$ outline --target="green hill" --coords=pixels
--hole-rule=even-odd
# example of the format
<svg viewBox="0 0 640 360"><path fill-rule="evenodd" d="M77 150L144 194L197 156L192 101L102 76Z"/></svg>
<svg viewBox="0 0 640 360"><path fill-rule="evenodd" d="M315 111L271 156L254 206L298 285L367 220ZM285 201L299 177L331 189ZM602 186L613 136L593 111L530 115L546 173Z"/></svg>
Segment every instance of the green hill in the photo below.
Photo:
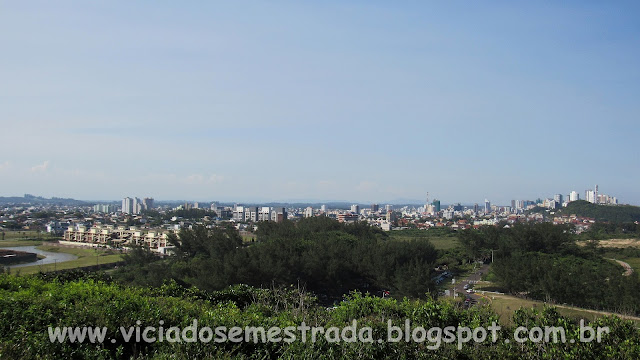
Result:
<svg viewBox="0 0 640 360"><path fill-rule="evenodd" d="M581 216L593 218L599 221L618 222L629 222L640 221L640 207L628 205L618 205L614 206L604 205L598 205L582 200L571 202L559 212L565 215L575 214Z"/></svg>

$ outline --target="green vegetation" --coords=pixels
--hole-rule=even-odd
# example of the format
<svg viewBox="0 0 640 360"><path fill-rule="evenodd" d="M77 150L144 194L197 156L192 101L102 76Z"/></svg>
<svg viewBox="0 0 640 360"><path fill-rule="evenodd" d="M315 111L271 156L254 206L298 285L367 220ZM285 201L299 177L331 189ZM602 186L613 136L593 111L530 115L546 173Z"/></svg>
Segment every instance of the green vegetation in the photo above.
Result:
<svg viewBox="0 0 640 360"><path fill-rule="evenodd" d="M530 225L517 225L511 228L486 227L479 230L462 232L460 240L470 258L490 259L493 249L495 259L491 269L499 286L512 293L519 293L535 299L569 304L592 309L600 309L623 313L636 314L640 313L640 303L636 300L640 290L640 283L637 273L623 277L620 266L602 257L597 248L593 246L577 246L572 235L569 227L543 223Z"/></svg>
<svg viewBox="0 0 640 360"><path fill-rule="evenodd" d="M456 232L448 228L433 228L426 230L409 229L403 230L395 230L388 233L391 239L402 241L406 241L427 239L433 244L436 249L441 250L447 250L460 246Z"/></svg>
<svg viewBox="0 0 640 360"><path fill-rule="evenodd" d="M36 246L40 245L44 242L43 241L37 240L7 240L3 241L0 241L0 248L5 247L9 247L28 246Z"/></svg>
<svg viewBox="0 0 640 360"><path fill-rule="evenodd" d="M129 265L116 272L124 281L142 285L159 285L166 279L171 279L207 290L218 290L229 285L240 283L256 286L262 286L298 284L318 293L335 299L353 290L377 292L388 289L396 296L421 296L437 290L431 280L438 255L437 251L427 240L399 241L389 240L386 234L380 230L363 223L343 224L326 217L315 217L301 220L295 223L287 221L281 223L260 222L256 233L257 241L249 246L242 246L242 239L234 228L217 228L210 230L200 226L192 230L184 229L179 233L180 242L174 235L169 239L176 247L174 255L161 262L139 250L125 256Z"/></svg>
<svg viewBox="0 0 640 360"><path fill-rule="evenodd" d="M600 222L592 224L589 230L579 235L579 240L594 240L617 239L627 239L640 238L640 225L635 223L604 223Z"/></svg>
<svg viewBox="0 0 640 360"><path fill-rule="evenodd" d="M72 254L78 256L78 259L51 264L27 266L14 269L12 270L20 275L35 274L41 272L46 272L56 270L62 270L73 269L96 265L97 264L107 264L122 261L123 256L108 250L99 250L83 248L66 248L55 246L43 245L38 247L38 249L53 252L62 252Z"/></svg>
<svg viewBox="0 0 640 360"><path fill-rule="evenodd" d="M219 291L208 292L192 287L183 287L174 282L151 288L136 288L111 282L108 278L95 276L83 277L66 274L52 278L48 276L24 277L0 275L0 358L38 358L47 359L76 358L107 359L116 358L195 359L239 358L248 359L298 358L315 359L337 358L388 359L495 358L514 359L529 358L552 359L562 358L619 359L637 359L640 355L640 332L631 322L608 316L597 320L589 326L608 326L611 332L599 343L562 343L504 342L517 326L560 326L566 329L567 339L578 339L577 323L561 316L555 308L519 310L514 313L509 327L503 327L498 333L499 341L477 344L472 341L462 344L442 342L437 349L428 349L429 342L377 342L373 339L387 339L387 321L401 328L408 319L413 327L420 326L425 328L450 326L487 327L498 318L489 308L481 307L464 310L455 303L435 300L399 300L352 293L332 310L317 305L315 297L294 287L275 288L271 290L257 289L245 286L236 286ZM325 336L319 336L316 342L302 342L300 332L295 332L296 339L291 342L270 343L252 340L236 343L228 341L220 342L124 342L119 327L142 326L163 326L165 331L174 326L184 329L196 320L199 327L278 327L299 326L303 322L311 326L344 328L356 320L359 328L371 327L370 342L329 342ZM49 341L48 326L90 327L107 327L106 339L117 339L98 344Z"/></svg>
<svg viewBox="0 0 640 360"><path fill-rule="evenodd" d="M50 235L46 233L39 231L27 230L22 231L4 231L3 240L27 240L42 239L50 237Z"/></svg>
<svg viewBox="0 0 640 360"><path fill-rule="evenodd" d="M602 205L598 205L582 200L570 202L567 207L560 210L557 212L566 215L574 214L578 216L590 217L600 221L622 223L631 223L636 221L640 221L640 207L628 205L620 205L614 206Z"/></svg>
<svg viewBox="0 0 640 360"><path fill-rule="evenodd" d="M549 305L541 301L525 299L512 296L497 294L486 294L490 300L490 306L500 318L501 322L508 325L513 325L512 318L518 310L523 308L530 309L536 309L540 310ZM610 313L595 311L573 307L555 306L557 312L564 317L578 321L581 319L592 321L611 315ZM633 322L636 326L640 326L640 319L631 317L628 319Z"/></svg>

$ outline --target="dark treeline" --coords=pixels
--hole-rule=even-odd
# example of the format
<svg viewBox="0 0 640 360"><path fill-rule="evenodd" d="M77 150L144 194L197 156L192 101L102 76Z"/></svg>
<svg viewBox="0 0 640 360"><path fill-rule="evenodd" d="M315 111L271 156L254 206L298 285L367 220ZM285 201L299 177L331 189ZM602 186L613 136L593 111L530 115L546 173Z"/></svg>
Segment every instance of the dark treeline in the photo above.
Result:
<svg viewBox="0 0 640 360"><path fill-rule="evenodd" d="M593 240L600 240L612 238L640 238L640 224L633 223L596 223L592 224L589 230L580 234L580 239Z"/></svg>
<svg viewBox="0 0 640 360"><path fill-rule="evenodd" d="M619 223L640 221L640 207L628 205L611 206L594 204L583 200L571 202L564 208L560 210L561 213L567 215L574 214L581 216L593 218L599 221L615 222Z"/></svg>
<svg viewBox="0 0 640 360"><path fill-rule="evenodd" d="M640 284L636 272L630 276L622 276L623 268L619 265L602 257L594 246L577 246L570 227L543 223L537 224L516 225L510 228L490 227L465 231L460 234L460 240L470 257L489 260L493 249L494 261L492 265L492 271L500 285L510 292L523 294L536 299L571 304L584 307L602 309L636 314L640 312L640 303L636 300L640 292Z"/></svg>
<svg viewBox="0 0 640 360"><path fill-rule="evenodd" d="M339 296L355 289L374 293L387 289L394 295L421 296L436 290L431 281L439 252L425 238L412 241L393 241L382 231L363 223L343 224L325 217L314 217L295 222L285 221L281 223L265 222L258 223L257 242L243 247L241 238L234 228L216 228L211 230L201 227L180 230L179 236L171 239L176 247L174 255L159 262L156 257L141 250L134 251L127 257L130 264L116 274L125 281L145 285L158 285L167 279L206 290L218 290L232 284L245 284L262 287L293 284L329 296Z"/></svg>

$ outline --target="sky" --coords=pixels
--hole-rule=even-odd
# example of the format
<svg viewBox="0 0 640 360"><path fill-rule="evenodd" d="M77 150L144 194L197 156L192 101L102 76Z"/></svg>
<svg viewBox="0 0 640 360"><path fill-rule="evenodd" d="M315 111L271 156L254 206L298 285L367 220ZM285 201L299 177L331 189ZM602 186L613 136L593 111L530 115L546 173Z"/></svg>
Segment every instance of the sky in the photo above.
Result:
<svg viewBox="0 0 640 360"><path fill-rule="evenodd" d="M509 204L512 199L534 199L577 191L582 195L598 183L600 192L617 197L621 202L640 205L639 119L640 107L640 4L632 1L492 2L362 1L23 1L0 1L0 196L29 194L92 200L117 200L126 196L153 197L158 200L245 201L342 201L386 203L399 200L437 198L444 202Z"/></svg>

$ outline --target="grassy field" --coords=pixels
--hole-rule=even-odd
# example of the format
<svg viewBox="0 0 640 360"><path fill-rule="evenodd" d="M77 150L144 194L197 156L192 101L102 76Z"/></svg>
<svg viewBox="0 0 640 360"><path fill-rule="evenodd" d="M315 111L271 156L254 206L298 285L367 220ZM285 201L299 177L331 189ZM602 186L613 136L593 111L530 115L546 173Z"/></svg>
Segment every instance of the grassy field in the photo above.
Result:
<svg viewBox="0 0 640 360"><path fill-rule="evenodd" d="M447 250L459 246L457 235L436 230L393 230L388 233L392 239L400 241L409 241L415 239L428 239L438 250Z"/></svg>
<svg viewBox="0 0 640 360"><path fill-rule="evenodd" d="M43 241L37 240L3 240L5 241L0 240L0 248L2 247L6 247L27 246L35 246L40 245L44 242Z"/></svg>
<svg viewBox="0 0 640 360"><path fill-rule="evenodd" d="M4 230L4 240L9 240L32 239L44 239L51 238L50 233L29 230L19 231L12 231Z"/></svg>
<svg viewBox="0 0 640 360"><path fill-rule="evenodd" d="M78 258L74 260L64 262L60 262L56 264L37 265L24 267L13 269L13 272L21 274L32 274L41 271L45 272L48 271L78 268L100 264L114 263L122 260L122 255L106 250L100 250L81 248L67 248L50 245L37 246L39 249L52 252L62 252L72 254L78 256Z"/></svg>
<svg viewBox="0 0 640 360"><path fill-rule="evenodd" d="M39 245L44 241L51 240L56 240L57 238L53 237L49 234L45 232L31 231L26 230L24 231L8 231L4 230L4 239L0 238L0 247L28 246Z"/></svg>
<svg viewBox="0 0 640 360"><path fill-rule="evenodd" d="M621 260L627 262L634 270L636 272L640 272L640 258L638 257L628 257L630 258L620 259Z"/></svg>
<svg viewBox="0 0 640 360"><path fill-rule="evenodd" d="M540 310L544 308L545 302L523 299L507 295L485 293L484 297L490 300L490 305L499 316L502 323L511 325L514 312L522 307L527 308L535 308ZM560 314L567 317L575 319L584 319L590 321L603 316L612 314L611 313L571 307L560 305L549 305L555 306ZM627 317L632 320L636 325L640 327L640 318L634 317ZM616 314L617 316L624 317L626 316Z"/></svg>

